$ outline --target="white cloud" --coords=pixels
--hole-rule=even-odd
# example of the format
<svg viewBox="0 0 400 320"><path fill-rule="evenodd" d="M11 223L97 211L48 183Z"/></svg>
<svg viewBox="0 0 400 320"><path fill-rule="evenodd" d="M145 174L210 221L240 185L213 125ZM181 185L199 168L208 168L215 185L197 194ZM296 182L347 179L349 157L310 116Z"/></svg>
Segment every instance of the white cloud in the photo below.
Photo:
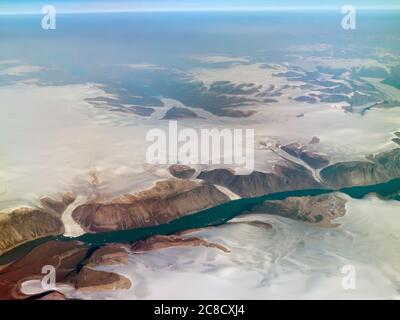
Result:
<svg viewBox="0 0 400 320"><path fill-rule="evenodd" d="M135 69L152 70L160 70L165 69L162 67L154 64L146 63L143 63L139 64L122 64L121 66L127 67L131 69Z"/></svg>
<svg viewBox="0 0 400 320"><path fill-rule="evenodd" d="M4 65L17 64L21 62L18 60L0 60L0 65Z"/></svg>
<svg viewBox="0 0 400 320"><path fill-rule="evenodd" d="M248 63L250 62L248 58L246 57L232 57L220 55L211 55L209 56L193 56L192 59L196 60L202 63L211 63L209 64L218 63L226 63L230 62L235 63Z"/></svg>
<svg viewBox="0 0 400 320"><path fill-rule="evenodd" d="M20 76L26 74L39 72L45 69L42 67L30 65L26 64L28 65L22 65L10 67L0 70L0 75L15 76Z"/></svg>

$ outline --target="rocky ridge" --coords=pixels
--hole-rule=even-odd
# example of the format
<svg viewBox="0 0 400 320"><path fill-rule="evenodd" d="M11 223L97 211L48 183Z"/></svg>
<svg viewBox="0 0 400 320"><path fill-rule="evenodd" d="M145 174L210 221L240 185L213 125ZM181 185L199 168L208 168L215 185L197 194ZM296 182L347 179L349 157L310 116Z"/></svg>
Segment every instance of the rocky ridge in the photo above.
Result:
<svg viewBox="0 0 400 320"><path fill-rule="evenodd" d="M105 203L99 203L95 202L82 205L76 208L72 214L73 219L87 232L103 232L129 229L164 224L181 217L230 201L229 197L222 192L210 183L203 181L195 180L191 180L169 179L171 180L158 181L153 188L134 194L126 194Z"/></svg>

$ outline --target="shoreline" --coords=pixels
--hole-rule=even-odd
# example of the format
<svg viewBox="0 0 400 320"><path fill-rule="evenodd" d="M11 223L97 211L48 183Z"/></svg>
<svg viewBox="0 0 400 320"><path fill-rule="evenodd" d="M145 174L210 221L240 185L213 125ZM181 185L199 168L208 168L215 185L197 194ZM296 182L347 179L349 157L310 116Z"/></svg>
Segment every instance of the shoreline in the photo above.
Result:
<svg viewBox="0 0 400 320"><path fill-rule="evenodd" d="M355 199L360 199L371 193L375 193L382 196L386 196L400 190L400 178L396 178L383 183L364 186L357 186L342 188L337 190L333 189L312 189L294 190L267 194L259 197L235 199L226 203L179 218L165 224L155 226L116 231L101 233L86 233L77 237L70 237L63 235L48 236L29 241L10 250L0 255L0 264L4 265L20 258L38 245L46 242L52 240L67 242L72 241L80 241L93 246L100 246L110 243L117 243L132 242L145 239L155 235L169 235L190 229L221 225L233 218L249 210L254 206L268 200L283 200L289 197L298 196L296 197L313 196L338 192L345 194Z"/></svg>

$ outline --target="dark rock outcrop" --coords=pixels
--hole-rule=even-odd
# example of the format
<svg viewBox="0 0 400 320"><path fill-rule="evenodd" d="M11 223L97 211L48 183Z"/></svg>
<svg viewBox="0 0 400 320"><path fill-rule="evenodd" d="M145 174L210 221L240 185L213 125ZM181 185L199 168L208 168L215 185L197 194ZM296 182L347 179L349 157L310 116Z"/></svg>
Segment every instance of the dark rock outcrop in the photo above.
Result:
<svg viewBox="0 0 400 320"><path fill-rule="evenodd" d="M374 156L369 157L368 161L358 161L340 162L327 167L321 170L320 174L322 179L328 184L336 188L340 188L353 186L368 185L376 184L389 181L400 177L400 148L397 148L390 151L384 152Z"/></svg>
<svg viewBox="0 0 400 320"><path fill-rule="evenodd" d="M281 149L293 156L302 160L306 163L311 167L315 169L318 169L323 167L329 164L329 160L327 156L318 153L307 149L307 146L303 146L303 145L297 142L296 143L292 143L287 145L281 146Z"/></svg>
<svg viewBox="0 0 400 320"><path fill-rule="evenodd" d="M196 172L196 170L186 165L182 165L176 164L169 167L169 171L174 177L182 179L189 179L193 177Z"/></svg>
<svg viewBox="0 0 400 320"><path fill-rule="evenodd" d="M318 101L315 97L307 96L297 96L299 97L295 97L294 100L298 102L305 102L310 104L314 104L318 102Z"/></svg>
<svg viewBox="0 0 400 320"><path fill-rule="evenodd" d="M378 78L385 78L389 76L389 72L385 69L381 67L374 66L370 66L368 67L364 66L357 72L357 76L361 77Z"/></svg>
<svg viewBox="0 0 400 320"><path fill-rule="evenodd" d="M128 109L131 110L137 115L146 117L150 116L154 113L155 109L146 107L133 106Z"/></svg>
<svg viewBox="0 0 400 320"><path fill-rule="evenodd" d="M321 141L320 140L317 136L313 136L309 143L309 144L313 145L311 144L317 144Z"/></svg>
<svg viewBox="0 0 400 320"><path fill-rule="evenodd" d="M39 295L41 296L34 299L37 300L60 300L60 301L64 300L68 300L65 295L57 291L52 291L45 294Z"/></svg>
<svg viewBox="0 0 400 320"><path fill-rule="evenodd" d="M40 199L40 201L42 205L46 210L51 211L58 214L62 214L68 206L74 202L76 198L77 197L73 194L69 192L68 192L63 195L63 196L61 200L57 200L50 197L44 197Z"/></svg>
<svg viewBox="0 0 400 320"><path fill-rule="evenodd" d="M189 118L199 118L199 117L196 113L191 110L186 108L177 107L173 107L167 111L162 119L165 120L173 120Z"/></svg>
<svg viewBox="0 0 400 320"><path fill-rule="evenodd" d="M394 87L400 89L400 65L398 65L391 68L390 75L389 75L382 81L383 83Z"/></svg>
<svg viewBox="0 0 400 320"><path fill-rule="evenodd" d="M315 169L319 169L324 167L328 165L330 162L327 156L323 155L320 154L315 152L305 150L300 154L300 159L304 161L306 163L311 167Z"/></svg>
<svg viewBox="0 0 400 320"><path fill-rule="evenodd" d="M205 171L201 172L198 178L227 188L242 197L254 197L277 192L292 190L315 188L322 187L313 177L310 171L299 165L292 163L288 163L285 165L275 165L273 172L268 173L255 171L248 175L236 175L233 171L226 169L217 169L209 171Z"/></svg>
<svg viewBox="0 0 400 320"><path fill-rule="evenodd" d="M244 118L249 117L257 113L257 111L253 110L241 110L229 108L225 108L224 110L223 108L223 114L220 115L223 116L224 116L236 118Z"/></svg>
<svg viewBox="0 0 400 320"><path fill-rule="evenodd" d="M212 84L209 90L214 93L220 94L235 95L252 95L258 93L259 93L262 88L262 86L261 85L257 85L253 83L246 83L236 84L229 81L217 81L213 83Z"/></svg>

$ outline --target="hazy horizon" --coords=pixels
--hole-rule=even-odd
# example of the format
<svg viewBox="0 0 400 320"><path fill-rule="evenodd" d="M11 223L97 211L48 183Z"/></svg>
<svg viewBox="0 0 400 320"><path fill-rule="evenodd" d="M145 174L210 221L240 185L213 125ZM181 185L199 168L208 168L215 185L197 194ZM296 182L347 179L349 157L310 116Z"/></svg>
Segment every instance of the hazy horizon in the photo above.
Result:
<svg viewBox="0 0 400 320"><path fill-rule="evenodd" d="M58 0L50 1L24 0L17 3L10 1L4 1L0 5L0 15L17 14L40 14L42 6L49 5L56 7L58 13L94 13L117 12L186 12L219 11L225 12L234 11L242 12L251 11L304 11L327 10L340 11L344 5L350 5L354 6L359 10L399 10L400 6L397 1L388 0L384 1L376 1L372 0L362 1L354 1L348 4L335 0L325 1L322 5L320 1L312 0L303 0L299 1L287 0L282 1L268 0L255 0L245 1L239 0L235 1L219 0L214 1L204 0L185 1L185 0L164 1L154 0L143 1L137 0L128 0L110 1L100 0L72 1Z"/></svg>

